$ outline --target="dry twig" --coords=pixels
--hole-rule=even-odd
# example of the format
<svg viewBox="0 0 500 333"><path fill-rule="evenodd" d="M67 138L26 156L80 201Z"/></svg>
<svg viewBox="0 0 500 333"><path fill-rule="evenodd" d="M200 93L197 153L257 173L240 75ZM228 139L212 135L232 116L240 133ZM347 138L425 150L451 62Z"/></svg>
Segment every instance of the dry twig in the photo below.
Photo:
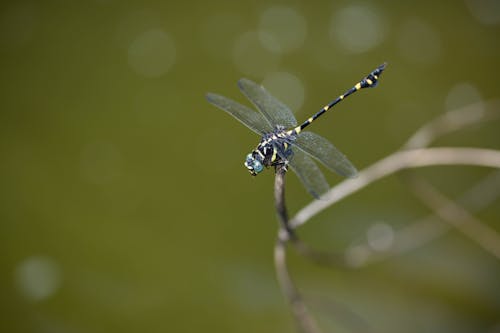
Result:
<svg viewBox="0 0 500 333"><path fill-rule="evenodd" d="M407 141L402 151L398 151L366 168L359 173L357 178L343 181L326 193L321 200L315 200L298 212L293 219L289 220L285 204L284 190L285 186L285 171L281 165L276 168L275 192L275 203L280 225L274 253L277 276L283 292L290 304L294 315L301 329L308 333L320 332L319 328L307 309L299 292L292 281L286 265L286 243L291 242L299 253L315 261L349 267L349 264L342 255L316 252L298 238L294 230L328 207L378 180L403 170L415 168L442 165L464 165L500 168L500 151L490 149L441 147L437 148L425 148L436 138L445 134L480 122L497 118L500 114L498 100L486 103L478 103L444 115L422 127ZM489 252L500 258L500 236L475 218L459 205L444 196L429 184L421 181L414 181L412 185L423 202L433 209L435 215L447 221L450 225L436 223L433 215L398 232L392 250L383 254L384 258L419 246L449 230L449 225L454 226L470 237ZM482 182L464 194L460 201L470 204L471 211L476 211L488 205L498 197L500 177L497 171L494 176ZM352 249L364 251L366 255L364 263L373 262L382 256L370 255L367 245L361 244ZM479 193L483 194L481 203L475 199Z"/></svg>

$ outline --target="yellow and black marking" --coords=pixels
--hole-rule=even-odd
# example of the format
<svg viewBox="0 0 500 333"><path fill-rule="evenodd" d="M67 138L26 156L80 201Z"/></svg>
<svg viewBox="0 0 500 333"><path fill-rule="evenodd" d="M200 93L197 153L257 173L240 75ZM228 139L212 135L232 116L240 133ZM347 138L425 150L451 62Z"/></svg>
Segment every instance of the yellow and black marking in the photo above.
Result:
<svg viewBox="0 0 500 333"><path fill-rule="evenodd" d="M277 158L277 151L276 147L273 147L273 153L271 158L271 162L275 162Z"/></svg>

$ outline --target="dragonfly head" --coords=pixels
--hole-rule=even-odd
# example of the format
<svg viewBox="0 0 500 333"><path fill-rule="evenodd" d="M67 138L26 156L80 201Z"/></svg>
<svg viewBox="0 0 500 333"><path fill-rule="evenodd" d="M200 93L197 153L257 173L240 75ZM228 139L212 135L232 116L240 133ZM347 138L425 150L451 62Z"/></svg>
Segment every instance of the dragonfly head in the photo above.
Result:
<svg viewBox="0 0 500 333"><path fill-rule="evenodd" d="M264 168L263 166L263 162L260 158L260 155L251 153L246 156L245 164L244 162L245 166L253 176L255 176L261 172L262 172Z"/></svg>

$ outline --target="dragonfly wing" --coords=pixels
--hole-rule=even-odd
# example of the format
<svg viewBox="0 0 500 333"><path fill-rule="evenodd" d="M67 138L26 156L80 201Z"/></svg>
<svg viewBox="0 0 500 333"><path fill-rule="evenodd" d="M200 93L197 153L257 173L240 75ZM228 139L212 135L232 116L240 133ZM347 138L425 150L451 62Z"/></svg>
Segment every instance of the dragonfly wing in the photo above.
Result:
<svg viewBox="0 0 500 333"><path fill-rule="evenodd" d="M349 161L345 155L341 152L331 143L326 139L314 133L305 131L300 134L294 143L295 147L308 154L322 163L328 168L340 175L351 178L356 176L357 171L353 164Z"/></svg>
<svg viewBox="0 0 500 333"><path fill-rule="evenodd" d="M206 96L208 102L221 109L225 111L232 116L256 133L262 136L264 133L271 132L273 129L262 115L249 108L238 103L228 98L212 93L208 93Z"/></svg>
<svg viewBox="0 0 500 333"><path fill-rule="evenodd" d="M291 110L283 103L274 97L263 87L250 80L242 78L238 81L238 85L243 94L254 104L273 128L277 125L281 125L287 128L297 127L297 122Z"/></svg>
<svg viewBox="0 0 500 333"><path fill-rule="evenodd" d="M294 153L289 160L289 165L291 168L297 175L310 194L317 199L329 189L329 185L325 178L323 174L314 161L306 154L299 150L294 150Z"/></svg>

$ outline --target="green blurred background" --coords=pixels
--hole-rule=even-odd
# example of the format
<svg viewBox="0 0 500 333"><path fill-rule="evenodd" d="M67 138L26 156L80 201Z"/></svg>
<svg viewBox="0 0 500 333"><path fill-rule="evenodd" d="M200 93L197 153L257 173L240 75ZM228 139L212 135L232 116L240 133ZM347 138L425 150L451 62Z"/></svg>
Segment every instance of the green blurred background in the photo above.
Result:
<svg viewBox="0 0 500 333"><path fill-rule="evenodd" d="M500 1L490 0L397 2L393 1L205 1L193 2L92 0L86 1L3 1L0 7L1 98L0 102L1 192L0 253L0 332L290 332L296 329L275 279L272 252L277 227L272 199L272 171L252 179L241 163L259 139L243 126L205 101L204 94L210 90L243 102L235 83L241 76L255 80L292 107L302 121L384 61L390 63L377 89L361 92L339 105L336 111L314 125L313 130L333 141L361 169L399 148L416 128L442 113L467 104L498 97L500 65ZM331 299L337 306L310 306L329 332L353 332L336 309L351 309L377 332L500 332L500 267L497 260L464 235L452 232L409 254L355 271L320 268L292 254L290 270L304 294L315 299ZM429 213L396 178L389 178L323 212L299 232L308 242L322 249L341 250L363 240L373 224L398 229ZM467 167L442 167L417 171L454 198L492 170ZM492 122L475 129L447 136L438 144L500 148L499 122ZM288 206L293 213L311 199L292 174L288 179ZM497 230L500 214L498 199L478 216ZM337 175L327 174L332 184L341 180Z"/></svg>

